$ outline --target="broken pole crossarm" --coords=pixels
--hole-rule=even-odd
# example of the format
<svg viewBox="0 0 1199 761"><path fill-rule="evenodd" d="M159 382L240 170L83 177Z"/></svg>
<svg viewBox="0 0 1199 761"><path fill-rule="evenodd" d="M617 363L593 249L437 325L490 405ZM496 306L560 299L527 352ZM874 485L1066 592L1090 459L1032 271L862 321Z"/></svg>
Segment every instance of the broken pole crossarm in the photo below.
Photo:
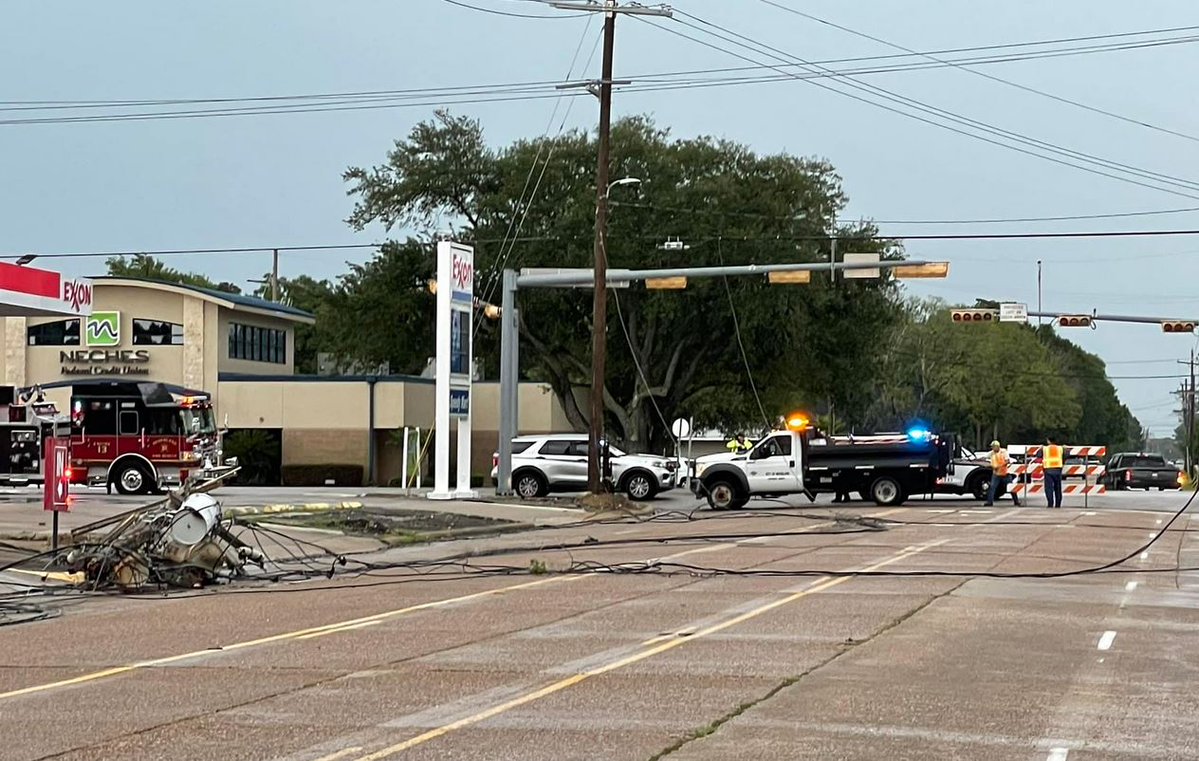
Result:
<svg viewBox="0 0 1199 761"><path fill-rule="evenodd" d="M824 272L869 269L892 269L898 267L911 267L927 265L934 262L918 260L885 260L873 262L800 263L669 268L640 270L608 269L605 273L607 283L619 283L651 279L680 277L691 278L708 278L712 277L766 275L772 272L796 272L801 271ZM536 274L522 273L516 279L516 286L521 287L574 287L592 284L594 273L589 268L569 272Z"/></svg>

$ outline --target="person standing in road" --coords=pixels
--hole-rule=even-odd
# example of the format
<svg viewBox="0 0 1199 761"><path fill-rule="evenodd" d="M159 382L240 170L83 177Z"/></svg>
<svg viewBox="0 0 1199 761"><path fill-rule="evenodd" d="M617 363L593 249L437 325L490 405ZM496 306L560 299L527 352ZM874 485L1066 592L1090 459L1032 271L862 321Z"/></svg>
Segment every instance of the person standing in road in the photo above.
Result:
<svg viewBox="0 0 1199 761"><path fill-rule="evenodd" d="M749 451L753 446L752 442L748 439L744 433L738 433L735 437L727 442L726 447L732 454L740 454Z"/></svg>
<svg viewBox="0 0 1199 761"><path fill-rule="evenodd" d="M1062 485L1064 457L1064 448L1056 443L1052 437L1048 437L1043 452L1043 462L1045 491L1049 508L1061 508L1062 504L1063 487Z"/></svg>
<svg viewBox="0 0 1199 761"><path fill-rule="evenodd" d="M1009 473L1011 462L1008 452L1002 448L998 439L991 442L990 462L992 473L987 499L983 506L993 506L996 497L1001 487L1006 491L1010 478ZM1020 502L1016 493L1012 491L1013 502L1016 506L1020 506Z"/></svg>

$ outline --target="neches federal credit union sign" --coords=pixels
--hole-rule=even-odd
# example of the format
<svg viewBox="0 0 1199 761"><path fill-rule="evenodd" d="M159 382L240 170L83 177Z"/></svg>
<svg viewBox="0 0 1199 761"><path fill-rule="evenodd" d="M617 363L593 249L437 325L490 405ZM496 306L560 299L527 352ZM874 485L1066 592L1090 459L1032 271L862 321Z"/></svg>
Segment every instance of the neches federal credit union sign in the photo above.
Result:
<svg viewBox="0 0 1199 761"><path fill-rule="evenodd" d="M95 311L91 315L80 318L84 321L83 342L87 348L75 350L60 350L61 374L65 376L92 375L133 375L144 376L149 375L150 351L143 349L133 350L121 349L121 323L119 311Z"/></svg>

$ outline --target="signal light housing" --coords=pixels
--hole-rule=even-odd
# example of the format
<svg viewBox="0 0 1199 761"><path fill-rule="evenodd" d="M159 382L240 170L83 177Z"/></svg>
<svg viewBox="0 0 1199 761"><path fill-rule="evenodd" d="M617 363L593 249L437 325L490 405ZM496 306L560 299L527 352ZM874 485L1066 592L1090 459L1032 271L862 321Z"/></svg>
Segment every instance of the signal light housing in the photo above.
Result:
<svg viewBox="0 0 1199 761"><path fill-rule="evenodd" d="M1161 326L1164 333L1193 333L1196 326L1195 322L1183 321L1162 321Z"/></svg>
<svg viewBox="0 0 1199 761"><path fill-rule="evenodd" d="M952 322L965 324L980 323L991 323L998 322L999 311L996 309L952 309L951 314Z"/></svg>
<svg viewBox="0 0 1199 761"><path fill-rule="evenodd" d="M1064 315L1058 318L1059 327L1093 327L1093 322L1092 317L1087 315Z"/></svg>

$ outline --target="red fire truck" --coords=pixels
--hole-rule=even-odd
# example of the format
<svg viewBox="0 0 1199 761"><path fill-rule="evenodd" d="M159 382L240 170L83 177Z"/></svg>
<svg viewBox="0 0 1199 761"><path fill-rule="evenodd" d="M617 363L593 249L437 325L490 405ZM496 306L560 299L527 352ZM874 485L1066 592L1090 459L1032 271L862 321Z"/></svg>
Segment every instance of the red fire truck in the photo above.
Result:
<svg viewBox="0 0 1199 761"><path fill-rule="evenodd" d="M59 413L56 407L33 390L23 393L11 386L0 386L0 483L8 485L25 485L42 482L44 478L44 455L46 439L51 436L65 438L69 435L69 423L66 416Z"/></svg>
<svg viewBox="0 0 1199 761"><path fill-rule="evenodd" d="M220 437L215 422L211 400L207 394L175 395L164 384L98 380L73 384L70 408L72 482L106 486L123 494L143 494L178 485L192 478L213 476L233 465L221 461Z"/></svg>

